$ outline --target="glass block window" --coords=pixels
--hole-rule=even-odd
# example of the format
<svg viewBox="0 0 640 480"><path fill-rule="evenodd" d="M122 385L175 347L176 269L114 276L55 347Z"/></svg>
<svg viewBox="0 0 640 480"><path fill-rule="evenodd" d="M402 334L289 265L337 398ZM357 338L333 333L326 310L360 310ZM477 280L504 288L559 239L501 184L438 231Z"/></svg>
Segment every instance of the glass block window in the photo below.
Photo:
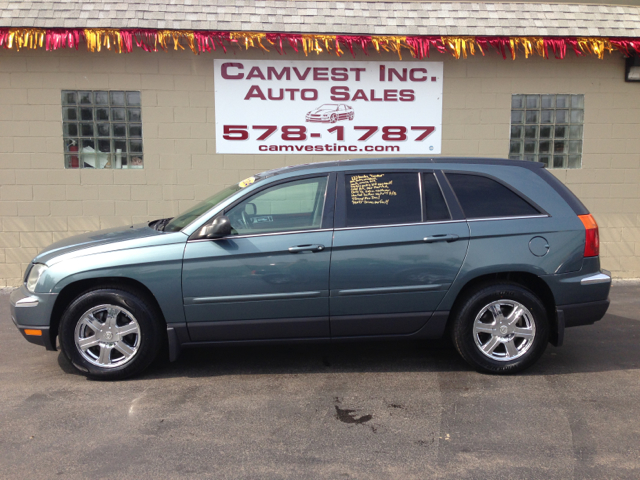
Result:
<svg viewBox="0 0 640 480"><path fill-rule="evenodd" d="M65 168L143 168L143 148L140 91L89 91L63 90L62 95L62 109Z"/></svg>
<svg viewBox="0 0 640 480"><path fill-rule="evenodd" d="M519 160L538 161L543 163L549 168L581 168L584 114L584 95L554 94L512 94L509 158Z"/></svg>

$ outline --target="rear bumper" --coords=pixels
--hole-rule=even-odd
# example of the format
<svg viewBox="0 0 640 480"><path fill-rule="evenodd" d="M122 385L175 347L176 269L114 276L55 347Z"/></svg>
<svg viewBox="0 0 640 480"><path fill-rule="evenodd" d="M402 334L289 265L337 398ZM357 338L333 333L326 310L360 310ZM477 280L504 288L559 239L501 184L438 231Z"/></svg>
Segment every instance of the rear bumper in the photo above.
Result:
<svg viewBox="0 0 640 480"><path fill-rule="evenodd" d="M585 258L581 271L566 274L546 276L542 277L548 284L555 298L556 304L556 321L551 330L550 341L555 347L563 344L565 328L592 324L603 318L610 304L608 297L611 285L611 276L609 271L599 268L599 258Z"/></svg>
<svg viewBox="0 0 640 480"><path fill-rule="evenodd" d="M565 328L592 324L603 318L610 304L609 298L608 300L592 302L568 305L557 306L557 311L559 315L561 313L564 319L564 324Z"/></svg>
<svg viewBox="0 0 640 480"><path fill-rule="evenodd" d="M553 294L556 305L570 305L589 302L590 301L603 301L608 298L611 285L611 276L609 271L600 268L598 257L584 258L582 268L578 271L562 274L546 275L540 277L546 282Z"/></svg>
<svg viewBox="0 0 640 480"><path fill-rule="evenodd" d="M608 294L611 284L612 279L609 271L603 269L596 273L588 275L580 279L580 287L587 288L594 286L607 289L607 298L604 300L600 300L582 303L557 306L557 309L564 312L565 327L570 327L586 325L590 325L603 318L610 304ZM593 299L598 297L589 297Z"/></svg>

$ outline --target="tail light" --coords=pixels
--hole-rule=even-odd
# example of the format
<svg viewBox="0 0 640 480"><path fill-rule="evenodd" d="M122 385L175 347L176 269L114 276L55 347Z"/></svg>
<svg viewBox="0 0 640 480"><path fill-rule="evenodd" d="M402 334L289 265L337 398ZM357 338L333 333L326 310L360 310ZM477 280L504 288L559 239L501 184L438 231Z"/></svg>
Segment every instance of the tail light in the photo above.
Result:
<svg viewBox="0 0 640 480"><path fill-rule="evenodd" d="M599 255L599 233L598 226L594 218L591 214L578 216L585 228L586 232L586 237L584 253L584 257L593 257Z"/></svg>

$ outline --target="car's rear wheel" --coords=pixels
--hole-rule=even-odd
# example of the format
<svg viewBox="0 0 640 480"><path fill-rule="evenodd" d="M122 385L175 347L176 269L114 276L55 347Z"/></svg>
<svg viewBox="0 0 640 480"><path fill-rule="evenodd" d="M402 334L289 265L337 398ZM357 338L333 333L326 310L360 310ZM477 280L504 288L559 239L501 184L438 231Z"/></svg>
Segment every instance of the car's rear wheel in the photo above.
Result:
<svg viewBox="0 0 640 480"><path fill-rule="evenodd" d="M349 115L349 120L353 120L354 118L354 112L350 112Z"/></svg>
<svg viewBox="0 0 640 480"><path fill-rule="evenodd" d="M144 297L136 292L112 288L100 288L83 293L68 306L61 320L59 334L61 348L64 354L78 371L92 378L114 380L126 378L140 373L152 363L160 351L162 340L162 328L156 311Z"/></svg>
<svg viewBox="0 0 640 480"><path fill-rule="evenodd" d="M482 372L503 374L519 372L529 367L537 361L544 352L548 343L549 325L545 307L539 298L531 291L519 285L507 283L486 285L468 293L462 300L454 315L452 334L454 345L463 358L477 370Z"/></svg>

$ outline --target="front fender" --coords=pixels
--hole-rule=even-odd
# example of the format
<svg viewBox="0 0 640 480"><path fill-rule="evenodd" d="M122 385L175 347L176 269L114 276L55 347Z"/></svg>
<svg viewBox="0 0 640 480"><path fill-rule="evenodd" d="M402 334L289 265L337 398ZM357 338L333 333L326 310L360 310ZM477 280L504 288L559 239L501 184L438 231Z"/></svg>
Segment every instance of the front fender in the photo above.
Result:
<svg viewBox="0 0 640 480"><path fill-rule="evenodd" d="M64 288L73 283L84 280L94 280L102 278L123 278L135 280L146 286L155 297L168 323L185 323L183 305L181 279L182 265L185 243L176 243L167 245L158 245L107 252L73 258L52 265L46 272L46 278L41 288L51 293L59 294Z"/></svg>

